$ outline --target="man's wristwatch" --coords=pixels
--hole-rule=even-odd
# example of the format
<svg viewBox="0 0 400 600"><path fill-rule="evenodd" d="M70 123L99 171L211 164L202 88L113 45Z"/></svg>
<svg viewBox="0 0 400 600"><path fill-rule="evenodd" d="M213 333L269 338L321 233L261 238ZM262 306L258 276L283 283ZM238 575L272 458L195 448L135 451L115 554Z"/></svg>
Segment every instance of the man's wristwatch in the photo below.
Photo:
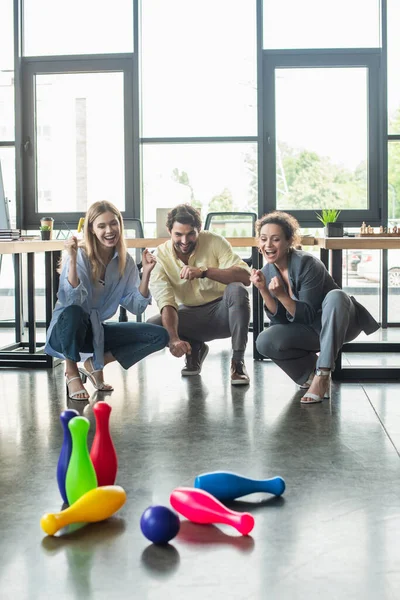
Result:
<svg viewBox="0 0 400 600"><path fill-rule="evenodd" d="M199 267L199 268L201 272L201 274L200 278L205 278L207 275L208 267L202 266Z"/></svg>

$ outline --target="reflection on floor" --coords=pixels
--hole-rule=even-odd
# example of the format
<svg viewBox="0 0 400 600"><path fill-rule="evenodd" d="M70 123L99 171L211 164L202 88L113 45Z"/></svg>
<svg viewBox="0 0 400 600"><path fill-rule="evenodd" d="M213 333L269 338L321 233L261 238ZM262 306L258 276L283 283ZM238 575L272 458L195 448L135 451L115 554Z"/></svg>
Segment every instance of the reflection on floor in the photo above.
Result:
<svg viewBox="0 0 400 600"><path fill-rule="evenodd" d="M300 406L297 388L272 362L252 362L250 344L246 361L251 379L251 387L232 388L229 378L229 341L213 342L201 377L181 379L181 361L162 351L126 372L114 363L105 373L116 389L111 395L97 395L88 383L91 399L87 405L70 404L91 420L90 443L94 434L93 404L104 399L112 404L111 429L119 460L118 482L127 491L128 501L114 518L51 538L44 535L39 524L42 513L60 510L61 504L55 473L62 440L59 413L66 408L63 367L46 371L0 370L0 486L1 492L0 525L1 541L0 588L2 598L25 599L115 598L266 599L398 599L400 587L400 458L400 384L333 384L332 398L321 405ZM180 533L167 547L152 546L142 535L138 524L143 510L153 504L169 505L169 495L176 486L192 486L195 475L212 470L228 470L259 479L281 474L288 488L279 500L258 493L230 505L238 510L252 512L256 524L250 536L244 538L229 526L198 526L183 520Z"/></svg>

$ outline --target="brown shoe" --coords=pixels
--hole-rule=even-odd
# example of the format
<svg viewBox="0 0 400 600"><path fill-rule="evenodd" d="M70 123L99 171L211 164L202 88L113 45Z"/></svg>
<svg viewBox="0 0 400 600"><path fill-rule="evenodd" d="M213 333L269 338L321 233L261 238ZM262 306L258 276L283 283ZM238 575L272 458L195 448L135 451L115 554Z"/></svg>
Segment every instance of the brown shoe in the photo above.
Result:
<svg viewBox="0 0 400 600"><path fill-rule="evenodd" d="M203 342L201 342L200 345L196 344L192 344L192 351L190 355L186 354L186 360L185 367L181 371L181 376L194 376L199 375L201 371L202 365L209 351L209 346Z"/></svg>
<svg viewBox="0 0 400 600"><path fill-rule="evenodd" d="M247 385L251 382L243 360L237 361L232 359L231 364L231 385Z"/></svg>

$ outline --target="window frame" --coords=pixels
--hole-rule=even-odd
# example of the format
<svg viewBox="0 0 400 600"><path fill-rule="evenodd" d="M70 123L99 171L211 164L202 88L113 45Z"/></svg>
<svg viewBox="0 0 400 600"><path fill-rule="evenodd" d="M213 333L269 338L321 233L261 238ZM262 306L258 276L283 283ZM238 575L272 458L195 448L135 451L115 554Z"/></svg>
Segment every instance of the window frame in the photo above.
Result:
<svg viewBox="0 0 400 600"><path fill-rule="evenodd" d="M275 69L292 68L330 68L363 67L368 69L368 207L364 210L342 210L340 220L346 226L358 226L363 220L374 226L381 225L382 213L381 208L385 197L382 183L383 163L383 150L382 137L383 125L381 121L382 109L381 89L382 85L381 60L381 49L356 49L322 50L263 50L263 96L262 143L264 159L262 177L263 195L260 199L260 209L262 213L276 210L276 155L275 142L276 138L275 121ZM313 210L291 210L289 212L296 217L303 227L321 226Z"/></svg>
<svg viewBox="0 0 400 600"><path fill-rule="evenodd" d="M21 59L22 105L22 158L23 180L23 212L21 224L22 229L37 229L41 213L38 209L36 170L35 125L35 76L42 74L66 74L123 72L124 78L124 144L125 166L125 209L122 214L127 218L132 218L139 214L140 203L134 180L134 173L139 174L139 158L137 150L138 129L136 115L138 114L136 80L137 82L137 63L135 55L130 53L117 55L34 57L25 58ZM59 228L63 223L75 228L81 211L55 213L54 227Z"/></svg>

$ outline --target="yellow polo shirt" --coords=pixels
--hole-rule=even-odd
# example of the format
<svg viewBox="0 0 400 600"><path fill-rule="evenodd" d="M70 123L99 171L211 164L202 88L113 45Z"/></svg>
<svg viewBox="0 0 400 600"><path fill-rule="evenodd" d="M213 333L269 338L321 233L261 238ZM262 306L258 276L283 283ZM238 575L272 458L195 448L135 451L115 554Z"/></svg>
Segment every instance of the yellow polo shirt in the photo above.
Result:
<svg viewBox="0 0 400 600"><path fill-rule="evenodd" d="M155 299L160 311L166 306L171 306L177 309L179 304L183 304L187 306L199 306L218 299L223 295L226 285L206 278L197 278L191 281L180 278L180 272L185 265L177 256L171 239L167 241L156 249L157 263L151 274L150 286L151 294ZM198 267L202 266L226 269L235 266L239 266L250 273L250 268L238 255L234 253L230 244L226 239L217 234L207 231L200 231L195 249L189 258L188 265Z"/></svg>

